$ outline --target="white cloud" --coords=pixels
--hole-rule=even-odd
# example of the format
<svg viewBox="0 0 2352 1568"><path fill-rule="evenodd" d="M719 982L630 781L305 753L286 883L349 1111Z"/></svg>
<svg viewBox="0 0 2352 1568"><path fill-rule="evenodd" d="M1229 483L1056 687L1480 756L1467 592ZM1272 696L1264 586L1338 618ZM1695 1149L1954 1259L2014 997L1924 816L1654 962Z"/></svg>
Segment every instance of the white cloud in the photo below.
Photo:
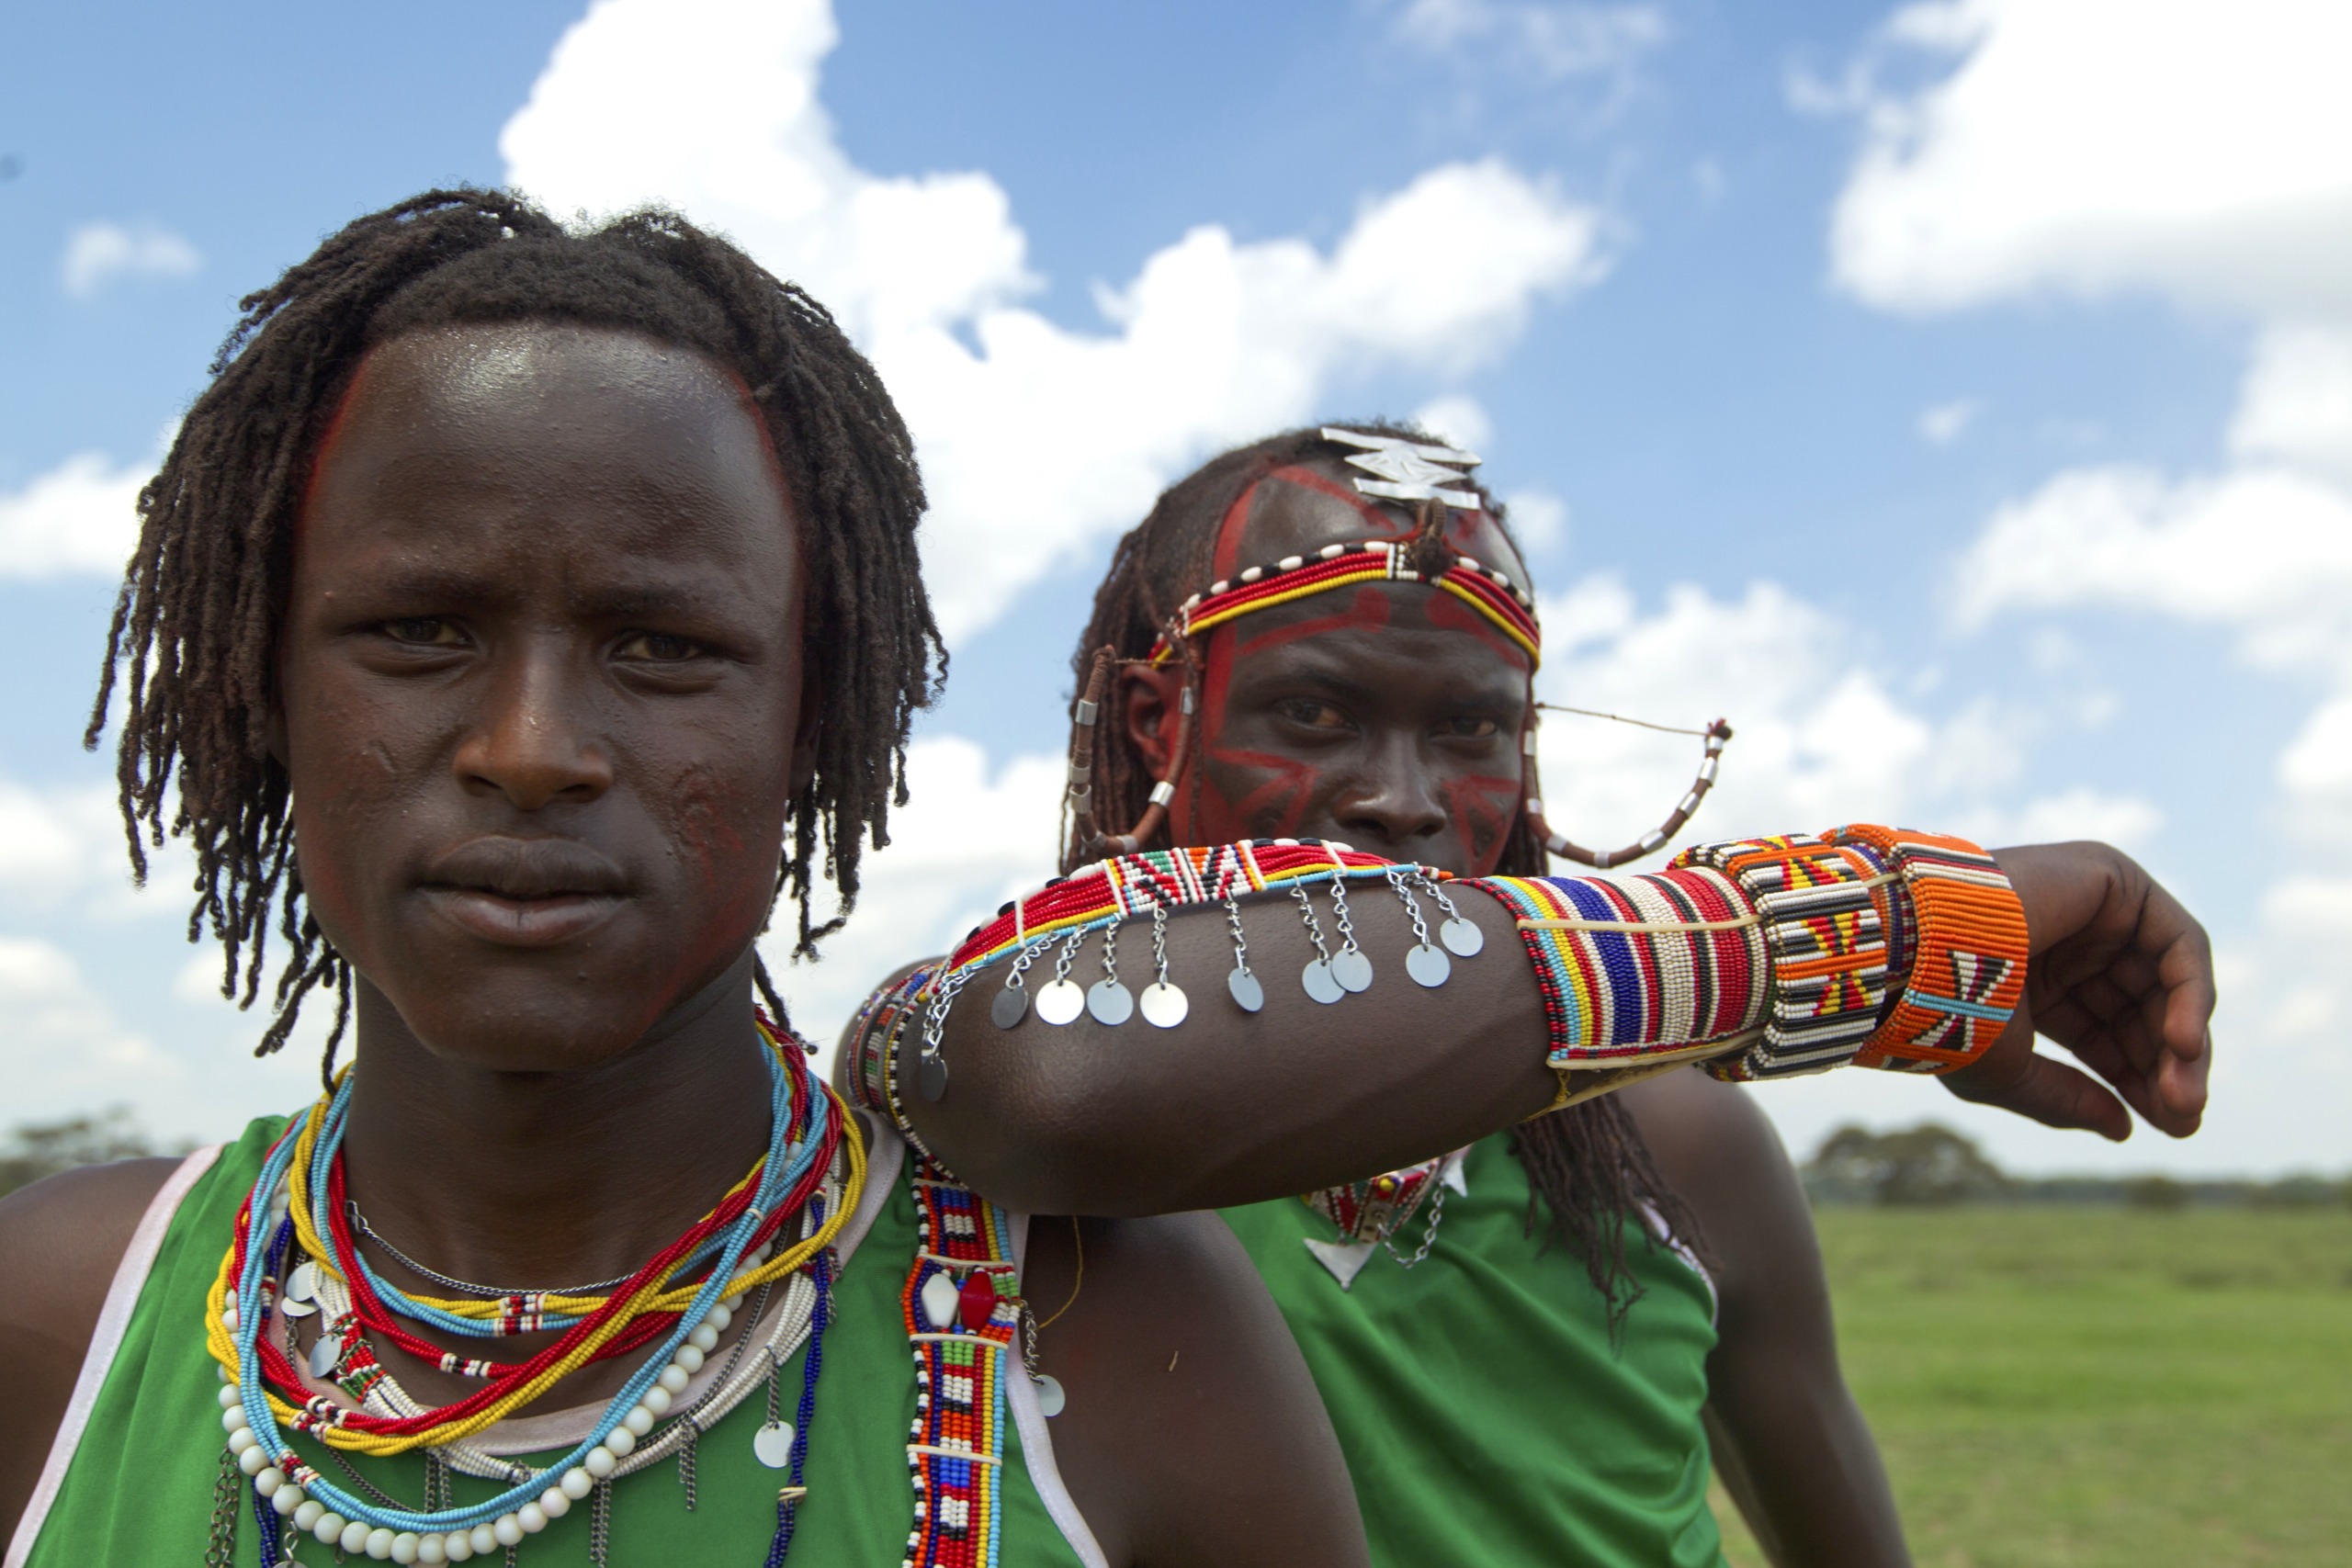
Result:
<svg viewBox="0 0 2352 1568"><path fill-rule="evenodd" d="M125 1026L64 950L47 941L0 936L0 1016L8 1021L0 1034L0 1076L9 1084L8 1111L11 1121L73 1112L97 1104L135 1100L164 1079L180 1076L184 1068L145 1036Z"/></svg>
<svg viewBox="0 0 2352 1568"><path fill-rule="evenodd" d="M877 178L849 162L818 98L819 67L838 32L823 0L601 0L565 37L500 141L511 181L559 209L605 212L659 199L734 236L775 272L808 286L875 359L917 435L933 501L925 562L950 637L987 625L1023 586L1139 518L1162 486L1207 452L1312 416L1338 378L1383 366L1454 374L1491 357L1515 339L1534 302L1596 281L1605 266L1601 217L1497 161L1443 165L1365 205L1329 254L1298 239L1240 243L1219 226L1200 226L1147 259L1131 283L1096 291L1108 331L1075 333L1018 304L1036 285L1006 194L983 173ZM1085 461L1040 460L1040 434Z"/></svg>
<svg viewBox="0 0 2352 1568"><path fill-rule="evenodd" d="M2271 326L2259 338L2229 432L2229 446L2240 458L2276 458L2311 470L2352 489L2352 325L2321 326L2298 323Z"/></svg>
<svg viewBox="0 0 2352 1568"><path fill-rule="evenodd" d="M1960 438L1973 424L1982 409L1974 400L1960 399L1931 406L1921 412L1917 423L1920 436L1935 446L1949 446Z"/></svg>
<svg viewBox="0 0 2352 1568"><path fill-rule="evenodd" d="M153 470L144 467L114 468L102 455L93 452L75 455L13 493L0 493L0 579L42 579L75 573L120 573L137 539L136 495Z"/></svg>
<svg viewBox="0 0 2352 1568"><path fill-rule="evenodd" d="M173 277L193 273L201 266L201 256L186 239L168 230L149 224L130 228L108 222L91 222L76 228L70 236L61 262L62 282L69 295L86 299L116 279L132 277Z"/></svg>
<svg viewBox="0 0 2352 1568"><path fill-rule="evenodd" d="M1490 416L1476 399L1461 394L1446 394L1423 404L1409 416L1409 422L1451 445L1476 454L1491 446L1494 434Z"/></svg>
<svg viewBox="0 0 2352 1568"><path fill-rule="evenodd" d="M1589 76L1623 77L1644 58L1665 41L1669 30L1662 9L1653 5L1606 6L1539 0L1408 0L1391 28L1397 40L1415 50L1455 52L1471 49L1553 82Z"/></svg>
<svg viewBox="0 0 2352 1568"><path fill-rule="evenodd" d="M1554 550L1566 543L1569 521L1569 510L1565 501L1544 490L1529 489L1512 492L1503 499L1510 526L1523 547L1532 552Z"/></svg>
<svg viewBox="0 0 2352 1568"><path fill-rule="evenodd" d="M13 910L51 907L87 889L100 875L108 851L116 866L124 866L122 836L113 787L104 784L39 791L0 777L0 891Z"/></svg>
<svg viewBox="0 0 2352 1568"><path fill-rule="evenodd" d="M1940 310L2046 288L2091 295L2135 288L2276 314L2342 314L2352 308L2352 98L2345 89L2342 63L2352 55L2352 7L2292 0L1951 0L1897 11L1843 94L1814 95L1815 103L1860 108L1865 143L1835 211L1830 239L1836 280L1869 302L1895 310ZM1878 85L1876 65L1921 54L1956 62L1948 75L1920 92L1900 93Z"/></svg>

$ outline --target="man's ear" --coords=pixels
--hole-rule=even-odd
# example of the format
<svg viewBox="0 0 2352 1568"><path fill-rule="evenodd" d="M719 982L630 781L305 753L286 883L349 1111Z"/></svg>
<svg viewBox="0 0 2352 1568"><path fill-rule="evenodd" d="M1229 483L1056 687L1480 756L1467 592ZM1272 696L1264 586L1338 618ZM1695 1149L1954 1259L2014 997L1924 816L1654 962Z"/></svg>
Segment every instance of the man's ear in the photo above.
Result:
<svg viewBox="0 0 2352 1568"><path fill-rule="evenodd" d="M1167 778L1172 761L1182 682L1182 672L1175 668L1154 670L1130 666L1119 670L1115 710L1127 736L1154 778Z"/></svg>

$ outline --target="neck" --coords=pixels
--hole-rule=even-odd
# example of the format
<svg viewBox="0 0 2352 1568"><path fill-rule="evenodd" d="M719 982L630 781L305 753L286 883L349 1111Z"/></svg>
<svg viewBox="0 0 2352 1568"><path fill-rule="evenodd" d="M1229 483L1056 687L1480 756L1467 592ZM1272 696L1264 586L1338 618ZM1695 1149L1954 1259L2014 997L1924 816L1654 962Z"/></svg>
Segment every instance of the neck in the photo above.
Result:
<svg viewBox="0 0 2352 1568"><path fill-rule="evenodd" d="M770 1131L771 1071L753 1020L749 953L717 981L671 1012L626 1053L596 1066L560 1074L489 1071L436 1053L415 1037L383 993L358 978L356 1073L343 1145L347 1189L371 1225L411 1256L457 1278L514 1287L555 1287L631 1273L708 1210L764 1151Z"/></svg>

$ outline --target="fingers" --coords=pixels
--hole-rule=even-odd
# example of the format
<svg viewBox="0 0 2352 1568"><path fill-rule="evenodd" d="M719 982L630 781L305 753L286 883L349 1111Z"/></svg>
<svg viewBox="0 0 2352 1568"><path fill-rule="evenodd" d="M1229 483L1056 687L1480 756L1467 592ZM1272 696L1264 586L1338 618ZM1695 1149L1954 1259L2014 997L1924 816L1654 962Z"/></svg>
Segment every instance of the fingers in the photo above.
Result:
<svg viewBox="0 0 2352 1568"><path fill-rule="evenodd" d="M1944 1076L1940 1081L1955 1095L1969 1101L1995 1106L2057 1129L2088 1131L2119 1143L2130 1138L2132 1119L2125 1105L2087 1074L2052 1058L2030 1053L2000 1074L1983 1077L1984 1063Z"/></svg>

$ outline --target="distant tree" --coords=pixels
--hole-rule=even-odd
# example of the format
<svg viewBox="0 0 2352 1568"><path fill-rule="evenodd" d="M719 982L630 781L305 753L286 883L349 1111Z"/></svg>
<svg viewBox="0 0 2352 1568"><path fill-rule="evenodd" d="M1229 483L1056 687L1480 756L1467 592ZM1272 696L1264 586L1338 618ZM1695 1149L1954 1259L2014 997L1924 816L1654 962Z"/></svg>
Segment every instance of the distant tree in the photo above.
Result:
<svg viewBox="0 0 2352 1568"><path fill-rule="evenodd" d="M2254 1206L2268 1208L2302 1208L2326 1206L2337 1202L2342 1190L2336 1185L2314 1175L2293 1175L2279 1179L2252 1185L2249 1195Z"/></svg>
<svg viewBox="0 0 2352 1568"><path fill-rule="evenodd" d="M2166 1176L2154 1174L2129 1179L2123 1185L2124 1200L2131 1207L2152 1211L2177 1211L2186 1207L2190 1200L2190 1190L2186 1184Z"/></svg>
<svg viewBox="0 0 2352 1568"><path fill-rule="evenodd" d="M20 1125L0 1144L0 1196L62 1171L82 1166L152 1155L159 1152L124 1108L119 1106L104 1111L55 1122Z"/></svg>
<svg viewBox="0 0 2352 1568"><path fill-rule="evenodd" d="M2000 1197L2008 1187L2008 1179L1969 1138L1932 1122L1909 1129L1880 1134L1851 1124L1834 1131L1822 1144L1805 1170L1808 1186L1823 1196L1864 1196L1878 1203L1898 1205L1939 1204Z"/></svg>

